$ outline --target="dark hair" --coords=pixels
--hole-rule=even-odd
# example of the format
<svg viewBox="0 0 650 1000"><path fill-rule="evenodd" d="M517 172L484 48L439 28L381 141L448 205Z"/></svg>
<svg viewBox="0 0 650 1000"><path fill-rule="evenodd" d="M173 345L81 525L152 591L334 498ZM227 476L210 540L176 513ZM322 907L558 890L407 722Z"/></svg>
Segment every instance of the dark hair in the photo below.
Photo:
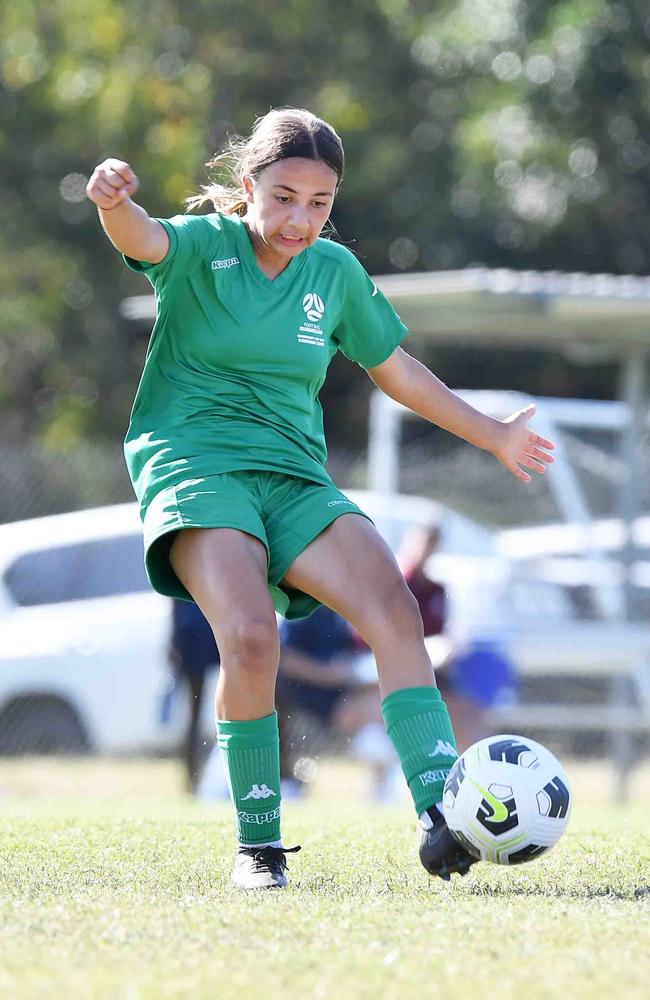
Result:
<svg viewBox="0 0 650 1000"><path fill-rule="evenodd" d="M247 205L243 184L243 176L257 177L265 168L282 159L298 157L322 161L337 174L337 186L342 180L344 169L344 154L341 139L330 125L304 109L285 108L270 111L257 120L248 139L231 139L227 150L215 156L207 163L207 167L224 176L225 183L215 181L200 188L202 192L185 200L189 210L211 202L216 210L228 214L245 214Z"/></svg>

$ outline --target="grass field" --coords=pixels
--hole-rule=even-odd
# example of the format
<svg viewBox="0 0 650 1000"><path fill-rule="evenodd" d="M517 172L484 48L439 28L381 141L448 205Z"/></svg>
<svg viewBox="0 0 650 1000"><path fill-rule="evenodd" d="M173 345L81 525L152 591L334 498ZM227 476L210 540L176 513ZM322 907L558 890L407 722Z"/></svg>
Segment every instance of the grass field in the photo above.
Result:
<svg viewBox="0 0 650 1000"><path fill-rule="evenodd" d="M638 771L628 807L610 807L602 772L593 768L570 768L577 799L573 819L562 843L544 859L510 870L479 864L467 878L447 884L429 879L415 860L415 821L407 804L384 808L363 804L359 773L343 763L324 767L313 800L285 806L285 841L304 845L292 862L290 890L250 896L230 887L233 826L228 807L197 804L181 796L178 769L174 762L46 761L0 763L0 997L98 1000L166 1000L170 998L371 998L509 998L647 997L650 978L650 772Z"/></svg>

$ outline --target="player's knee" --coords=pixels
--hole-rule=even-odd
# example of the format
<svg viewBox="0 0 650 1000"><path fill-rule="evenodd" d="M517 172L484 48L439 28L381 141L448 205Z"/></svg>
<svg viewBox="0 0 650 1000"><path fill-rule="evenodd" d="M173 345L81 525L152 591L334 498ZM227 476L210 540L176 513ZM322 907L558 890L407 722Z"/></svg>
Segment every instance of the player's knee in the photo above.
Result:
<svg viewBox="0 0 650 1000"><path fill-rule="evenodd" d="M387 614L391 627L396 630L402 636L417 639L423 638L423 626L421 613L416 599L406 584L400 581L394 590Z"/></svg>
<svg viewBox="0 0 650 1000"><path fill-rule="evenodd" d="M398 636L401 641L417 640L423 638L423 627L421 614L416 599L402 578L398 577L391 580L382 593L381 598L374 603L372 619L370 627L377 641L381 642L385 637L394 638Z"/></svg>
<svg viewBox="0 0 650 1000"><path fill-rule="evenodd" d="M254 618L232 619L221 633L222 660L246 672L256 674L261 673L265 674L270 670L276 670L279 654L279 642L277 629L274 619L272 622Z"/></svg>

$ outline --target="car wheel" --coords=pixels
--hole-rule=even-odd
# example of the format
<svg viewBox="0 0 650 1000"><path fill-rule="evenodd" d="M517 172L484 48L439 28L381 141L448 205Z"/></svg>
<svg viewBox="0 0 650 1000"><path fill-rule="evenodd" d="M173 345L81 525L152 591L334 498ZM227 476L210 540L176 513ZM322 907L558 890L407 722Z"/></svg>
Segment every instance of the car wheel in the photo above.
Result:
<svg viewBox="0 0 650 1000"><path fill-rule="evenodd" d="M52 696L30 696L16 699L9 703L0 714L0 755L55 754L77 754L86 753L91 749L87 733L76 712L67 702Z"/></svg>

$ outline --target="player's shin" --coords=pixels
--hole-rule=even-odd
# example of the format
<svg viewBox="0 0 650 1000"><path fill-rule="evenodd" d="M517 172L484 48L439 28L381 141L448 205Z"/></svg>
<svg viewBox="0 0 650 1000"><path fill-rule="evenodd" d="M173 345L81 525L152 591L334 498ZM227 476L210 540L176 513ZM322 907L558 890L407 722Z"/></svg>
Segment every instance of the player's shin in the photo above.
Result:
<svg viewBox="0 0 650 1000"><path fill-rule="evenodd" d="M458 754L449 714L437 688L429 686L398 689L386 697L382 704L382 712L387 731L398 756L419 817L429 808L441 802L445 780Z"/></svg>
<svg viewBox="0 0 650 1000"><path fill-rule="evenodd" d="M280 781L279 740L277 715L275 712L260 719L241 721L217 720L217 741L223 753L231 798L236 811L238 841L244 845L258 845L279 844L281 840L280 825Z"/></svg>

